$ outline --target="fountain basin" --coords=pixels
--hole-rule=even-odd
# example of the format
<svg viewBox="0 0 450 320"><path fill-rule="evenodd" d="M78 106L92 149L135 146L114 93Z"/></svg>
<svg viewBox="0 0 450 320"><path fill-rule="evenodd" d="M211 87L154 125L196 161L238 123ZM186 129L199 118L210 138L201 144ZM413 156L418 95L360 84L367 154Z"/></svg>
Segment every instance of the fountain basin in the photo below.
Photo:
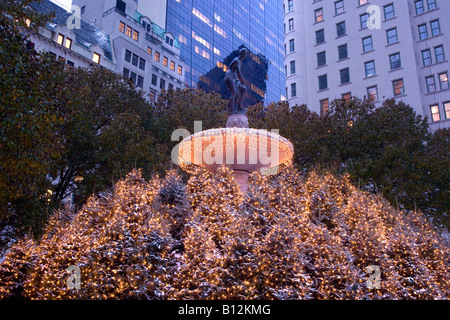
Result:
<svg viewBox="0 0 450 320"><path fill-rule="evenodd" d="M188 172L193 173L198 166L203 167L212 172L216 172L218 168L224 165L236 172L235 176L239 175L243 178L249 174L258 170L265 175L275 174L282 168L291 164L294 151L293 144L275 132L260 129L233 127L206 130L196 133L184 139L179 145L178 161L181 168Z"/></svg>

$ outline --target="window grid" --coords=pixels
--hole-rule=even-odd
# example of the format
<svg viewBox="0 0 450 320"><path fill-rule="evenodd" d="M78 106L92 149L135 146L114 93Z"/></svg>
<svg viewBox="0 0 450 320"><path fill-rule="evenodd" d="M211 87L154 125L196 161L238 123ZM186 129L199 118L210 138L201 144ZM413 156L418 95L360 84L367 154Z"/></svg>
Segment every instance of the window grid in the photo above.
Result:
<svg viewBox="0 0 450 320"><path fill-rule="evenodd" d="M387 41L388 44L390 44L394 43L398 41L398 36L397 29L396 27L391 29L390 29L386 31Z"/></svg>
<svg viewBox="0 0 450 320"><path fill-rule="evenodd" d="M446 72L442 73L441 73L438 75L440 84L440 88L441 90L445 90L449 88L449 84L448 73Z"/></svg>
<svg viewBox="0 0 450 320"><path fill-rule="evenodd" d="M378 101L378 97L377 86L367 87L368 100L371 102L373 102Z"/></svg>
<svg viewBox="0 0 450 320"><path fill-rule="evenodd" d="M445 57L443 47L442 45L440 46L435 47L435 59L436 63L442 62L445 61Z"/></svg>
<svg viewBox="0 0 450 320"><path fill-rule="evenodd" d="M375 69L375 63L373 59L372 61L365 62L365 73L366 77L370 77L375 75L376 74Z"/></svg>
<svg viewBox="0 0 450 320"><path fill-rule="evenodd" d="M444 105L444 111L446 119L450 119L450 102L446 102L442 105Z"/></svg>
<svg viewBox="0 0 450 320"><path fill-rule="evenodd" d="M393 3L385 6L384 7L384 16L385 20L387 20L391 19L395 17L395 12L394 5Z"/></svg>
<svg viewBox="0 0 450 320"><path fill-rule="evenodd" d="M428 38L428 32L426 24L423 24L418 26L419 35L419 39L422 40Z"/></svg>
<svg viewBox="0 0 450 320"><path fill-rule="evenodd" d="M430 106L431 117L433 122L440 121L439 105L434 105Z"/></svg>
<svg viewBox="0 0 450 320"><path fill-rule="evenodd" d="M432 60L431 53L430 49L425 49L427 50L423 50L422 53L423 66L428 66L432 64Z"/></svg>
<svg viewBox="0 0 450 320"><path fill-rule="evenodd" d="M344 1L342 0L338 1L336 1L335 4L335 13L336 15L344 13Z"/></svg>
<svg viewBox="0 0 450 320"><path fill-rule="evenodd" d="M367 52L373 49L372 35L368 37L362 39L363 45L363 52Z"/></svg>
<svg viewBox="0 0 450 320"><path fill-rule="evenodd" d="M436 91L435 80L434 76L435 75L426 77L426 81L427 91L429 93L435 92Z"/></svg>
<svg viewBox="0 0 450 320"><path fill-rule="evenodd" d="M435 20L430 22L431 32L432 36L436 36L440 34L441 33L439 20Z"/></svg>
<svg viewBox="0 0 450 320"><path fill-rule="evenodd" d="M400 96L404 94L404 86L403 79L400 79L393 81L393 84L394 96Z"/></svg>
<svg viewBox="0 0 450 320"><path fill-rule="evenodd" d="M391 71L396 69L401 68L401 64L400 53L396 53L389 56L390 62Z"/></svg>

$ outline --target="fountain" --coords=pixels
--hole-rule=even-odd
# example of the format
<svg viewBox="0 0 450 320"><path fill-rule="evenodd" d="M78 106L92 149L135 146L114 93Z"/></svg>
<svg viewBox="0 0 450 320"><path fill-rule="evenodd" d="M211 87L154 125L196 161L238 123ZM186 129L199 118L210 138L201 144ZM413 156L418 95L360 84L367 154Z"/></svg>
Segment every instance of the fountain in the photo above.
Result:
<svg viewBox="0 0 450 320"><path fill-rule="evenodd" d="M292 143L280 136L277 132L250 128L246 114L247 108L243 107L243 103L246 90L241 72L241 63L247 54L247 49L243 48L239 52L239 56L232 61L224 79L231 93L228 106L229 114L227 119L226 128L220 128L201 131L186 138L179 144L178 163L183 170L193 173L198 166L203 167L214 173L222 164L233 170L233 174L243 193L247 191L249 174L258 170L264 175L274 174L291 164L294 150Z"/></svg>

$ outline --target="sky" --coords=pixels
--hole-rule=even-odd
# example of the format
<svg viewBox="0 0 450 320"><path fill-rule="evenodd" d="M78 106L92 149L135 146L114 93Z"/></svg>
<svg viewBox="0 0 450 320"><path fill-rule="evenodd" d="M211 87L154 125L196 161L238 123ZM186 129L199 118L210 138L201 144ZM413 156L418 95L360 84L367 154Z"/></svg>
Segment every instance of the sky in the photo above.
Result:
<svg viewBox="0 0 450 320"><path fill-rule="evenodd" d="M72 1L73 0L49 0L61 6L67 8L65 9L70 9Z"/></svg>

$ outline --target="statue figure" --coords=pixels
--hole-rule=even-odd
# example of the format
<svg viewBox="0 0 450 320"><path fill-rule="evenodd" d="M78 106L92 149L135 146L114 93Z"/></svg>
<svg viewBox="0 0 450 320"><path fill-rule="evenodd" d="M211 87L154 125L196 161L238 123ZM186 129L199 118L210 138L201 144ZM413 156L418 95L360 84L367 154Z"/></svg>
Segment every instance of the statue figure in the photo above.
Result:
<svg viewBox="0 0 450 320"><path fill-rule="evenodd" d="M243 105L245 98L245 94L247 90L244 84L244 80L241 72L241 68L242 62L246 56L249 51L245 48L241 48L239 51L239 56L234 59L231 63L228 70L225 75L224 80L227 86L231 93L228 105L229 113L232 114L245 114L247 110Z"/></svg>

